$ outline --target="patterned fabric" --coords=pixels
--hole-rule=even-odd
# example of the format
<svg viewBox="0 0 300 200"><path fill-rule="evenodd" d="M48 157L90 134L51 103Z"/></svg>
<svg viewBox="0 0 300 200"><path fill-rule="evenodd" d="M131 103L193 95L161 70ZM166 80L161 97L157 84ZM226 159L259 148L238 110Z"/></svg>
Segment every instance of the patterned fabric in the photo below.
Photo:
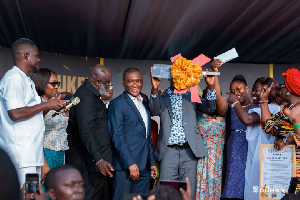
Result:
<svg viewBox="0 0 300 200"><path fill-rule="evenodd" d="M197 167L197 177L196 200L215 200L220 199L221 195L221 180L222 176L223 156L223 150L225 139L225 119L222 117L218 117L214 119L209 118L209 116L205 114L202 114L197 116L198 125L203 138L206 149L208 156L199 159Z"/></svg>
<svg viewBox="0 0 300 200"><path fill-rule="evenodd" d="M224 198L238 198L243 199L244 195L245 179L245 174L247 155L248 147L248 143L246 137L246 132L236 132L235 129L241 129L246 130L247 126L241 123L238 118L234 110L229 104L229 108L231 109L231 130L230 136L227 143L227 165L226 178L221 197ZM252 105L249 109L255 108L260 106L258 105Z"/></svg>
<svg viewBox="0 0 300 200"><path fill-rule="evenodd" d="M65 151L69 149L68 145L66 127L67 129L68 123L68 118L65 114L65 113L60 114L53 117L51 116L57 111L53 110L50 110L44 117L45 128L44 139L44 148L57 151ZM42 99L42 102L45 102L47 100Z"/></svg>
<svg viewBox="0 0 300 200"><path fill-rule="evenodd" d="M296 152L296 163L300 163L300 140L295 133L291 120L285 115L283 110L287 108L287 104L279 113L271 115L271 118L267 120L263 123L262 121L261 125L262 129L267 133L281 139L291 136L293 136L294 139L297 145ZM296 165L296 176L300 178L300 165Z"/></svg>
<svg viewBox="0 0 300 200"><path fill-rule="evenodd" d="M173 119L172 118L173 127L172 125L170 136L168 141L168 145L178 144L187 142L187 138L186 138L184 129L182 121L182 94L176 94L168 88L167 91L168 94L170 98L172 107L172 111Z"/></svg>
<svg viewBox="0 0 300 200"><path fill-rule="evenodd" d="M215 100L216 98L216 93L215 88L212 93L208 88L206 98L208 100Z"/></svg>

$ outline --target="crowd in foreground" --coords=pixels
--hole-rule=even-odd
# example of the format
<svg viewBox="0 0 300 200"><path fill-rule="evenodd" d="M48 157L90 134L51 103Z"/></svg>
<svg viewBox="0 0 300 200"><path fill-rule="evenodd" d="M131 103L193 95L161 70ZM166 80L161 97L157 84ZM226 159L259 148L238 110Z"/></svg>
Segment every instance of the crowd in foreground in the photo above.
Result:
<svg viewBox="0 0 300 200"><path fill-rule="evenodd" d="M274 144L274 148L279 150L288 145L295 145L297 155L296 160L300 159L300 107L300 72L294 68L283 73L284 83L279 85L275 80L269 77L258 78L250 90L244 75L237 75L231 80L227 99L222 96L217 76L205 76L207 87L203 92L200 103L191 102L191 93L187 92L183 94L174 92L174 86L171 78L170 87L163 91L159 91L160 79L153 77L151 68L151 82L152 86L150 98L141 93L143 85L143 76L137 68L129 68L124 71L121 82L125 92L113 99L112 72L104 65L97 65L92 68L89 78L79 87L74 96L80 98L80 103L69 109L65 109L70 100L63 100L68 93L57 94L60 84L54 71L44 68L39 68L40 60L37 46L31 40L22 38L13 43L12 50L15 66L4 75L0 83L0 146L9 156L6 166L10 166L10 173L16 173L15 179L11 179L12 185L17 183L20 187L3 187L0 194L4 195L12 190L16 196L21 195L15 190L22 189L21 198L27 198L23 193L26 173L38 173L41 180L40 195L35 195L35 199L123 199L128 194L145 194L148 199L241 199L258 200L259 194L253 192L253 186L259 186L260 155L259 148L261 144ZM151 179L157 179L159 175L160 180L187 181L187 190L180 189L180 192L166 186L158 186L149 192ZM219 60L214 60L211 64L211 71L217 72L223 63ZM160 116L160 129L158 133L150 116ZM296 175L300 176L300 169L296 167ZM8 172L2 171L0 175L5 177ZM140 199L140 196L129 198Z"/></svg>

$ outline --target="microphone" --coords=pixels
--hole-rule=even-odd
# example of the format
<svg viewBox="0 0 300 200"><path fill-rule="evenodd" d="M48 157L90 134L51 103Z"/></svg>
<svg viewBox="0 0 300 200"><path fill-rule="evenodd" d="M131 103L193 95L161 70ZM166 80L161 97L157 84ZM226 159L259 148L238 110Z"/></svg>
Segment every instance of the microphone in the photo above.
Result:
<svg viewBox="0 0 300 200"><path fill-rule="evenodd" d="M62 108L56 111L52 116L52 117L56 117L55 116L64 112L68 109L69 109L73 106L77 105L80 101L81 100L77 97L76 97L72 99L71 99L68 104L67 106L66 104L66 108Z"/></svg>

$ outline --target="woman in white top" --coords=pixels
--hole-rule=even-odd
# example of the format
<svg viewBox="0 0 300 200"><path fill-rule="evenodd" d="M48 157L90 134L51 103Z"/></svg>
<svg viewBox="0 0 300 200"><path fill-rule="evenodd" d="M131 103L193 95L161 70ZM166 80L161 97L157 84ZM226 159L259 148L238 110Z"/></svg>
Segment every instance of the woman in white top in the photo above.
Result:
<svg viewBox="0 0 300 200"><path fill-rule="evenodd" d="M274 144L275 137L265 133L261 128L260 124L261 110L259 104L263 103L267 103L270 111L274 114L280 111L281 100L280 95L280 88L276 81L269 77L263 77L257 79L253 85L252 92L253 104L258 105L248 110L248 112L241 108L241 106L237 104L234 108L237 115L239 119L243 124L247 125L246 136L248 143L248 149L246 165L245 176L245 181L244 200L259 200L259 193L253 193L253 187L258 187L259 185L260 154L260 144ZM260 101L260 95L262 91L263 86L267 85L269 88L274 81L268 100L269 101ZM229 96L228 101L233 103L236 101L234 96Z"/></svg>
<svg viewBox="0 0 300 200"><path fill-rule="evenodd" d="M53 168L64 164L64 159L65 151L69 149L67 139L67 134L66 129L68 125L68 113L59 114L53 117L51 116L57 111L53 110L44 111L44 118L45 128L43 149L44 153L44 165L41 170L41 181L45 178L46 173ZM41 98L41 102L45 102L50 99L57 96L58 91L58 87L61 85L58 81L54 71L44 68L40 68L37 72L32 74L31 78L35 84L36 89L38 94Z"/></svg>

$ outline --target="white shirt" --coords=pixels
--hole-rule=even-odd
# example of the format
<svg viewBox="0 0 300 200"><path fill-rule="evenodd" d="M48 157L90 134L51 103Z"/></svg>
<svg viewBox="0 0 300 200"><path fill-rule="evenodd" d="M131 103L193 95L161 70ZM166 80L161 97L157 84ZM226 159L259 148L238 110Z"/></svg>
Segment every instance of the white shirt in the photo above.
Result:
<svg viewBox="0 0 300 200"><path fill-rule="evenodd" d="M0 147L6 151L12 160L12 162L20 168L35 166L41 166L44 164L43 159L43 140L44 128L45 130L42 111L30 118L16 121L12 121L8 115L8 111L11 110L28 106L33 106L42 102L41 101L37 93L33 81L22 71L18 67L14 66L11 70L7 71L1 80L0 85Z"/></svg>
<svg viewBox="0 0 300 200"><path fill-rule="evenodd" d="M146 110L142 102L143 102L143 99L139 94L138 99L127 93L128 95L132 100L137 108L139 112L140 113L145 125L146 131L146 139L147 137L148 124L147 121L148 123L148 118Z"/></svg>

